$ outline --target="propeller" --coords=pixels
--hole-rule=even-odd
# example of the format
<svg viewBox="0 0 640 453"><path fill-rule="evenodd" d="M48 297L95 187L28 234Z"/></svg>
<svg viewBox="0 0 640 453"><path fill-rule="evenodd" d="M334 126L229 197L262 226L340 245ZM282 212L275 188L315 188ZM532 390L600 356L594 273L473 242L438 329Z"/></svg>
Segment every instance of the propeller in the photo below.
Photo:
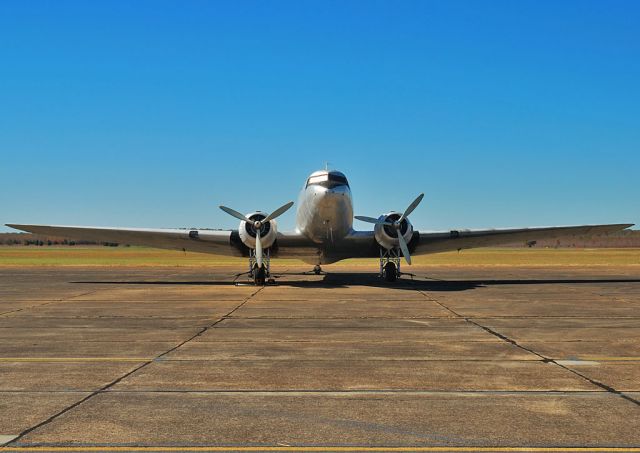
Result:
<svg viewBox="0 0 640 453"><path fill-rule="evenodd" d="M421 193L405 210L403 214L395 221L391 221L364 216L355 216L356 219L369 223L380 225L389 226L395 228L401 251L403 256L408 264L411 265L411 258L406 241L401 233L402 222L413 212L423 199L425 193Z"/></svg>
<svg viewBox="0 0 640 453"><path fill-rule="evenodd" d="M221 210L238 219L252 224L256 232L256 241L255 248L256 260L258 267L262 268L263 258L263 251L260 233L262 225L276 218L281 215L293 206L294 202L288 202L271 213L261 220L253 220L237 211L225 206L219 206Z"/></svg>

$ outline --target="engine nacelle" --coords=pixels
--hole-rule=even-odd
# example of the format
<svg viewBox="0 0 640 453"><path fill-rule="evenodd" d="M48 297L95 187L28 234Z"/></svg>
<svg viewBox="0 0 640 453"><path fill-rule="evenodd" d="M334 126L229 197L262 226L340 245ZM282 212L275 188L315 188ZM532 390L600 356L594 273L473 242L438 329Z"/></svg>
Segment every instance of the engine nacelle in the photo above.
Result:
<svg viewBox="0 0 640 453"><path fill-rule="evenodd" d="M274 219L268 222L263 224L260 230L261 241L263 249L267 249L273 245L277 236L277 223ZM241 241L248 247L255 250L256 244L256 230L253 224L245 221L241 221L238 230ZM262 220L266 218L266 214L259 211L247 214L247 217L252 220Z"/></svg>
<svg viewBox="0 0 640 453"><path fill-rule="evenodd" d="M379 245L387 250L399 247L399 242L397 235L398 230L392 226L383 225L377 224L374 229L375 238ZM400 234L402 234L406 242L409 243L413 235L413 226L406 217L402 222L400 228ZM380 220L385 220L391 222L399 220L402 214L397 212L390 212L379 217Z"/></svg>

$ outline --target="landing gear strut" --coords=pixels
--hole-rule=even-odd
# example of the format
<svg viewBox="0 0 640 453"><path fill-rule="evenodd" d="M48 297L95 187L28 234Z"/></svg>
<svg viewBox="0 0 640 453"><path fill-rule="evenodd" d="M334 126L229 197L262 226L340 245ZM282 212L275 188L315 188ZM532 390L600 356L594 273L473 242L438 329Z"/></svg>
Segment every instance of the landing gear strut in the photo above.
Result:
<svg viewBox="0 0 640 453"><path fill-rule="evenodd" d="M263 256L263 263L261 267L258 266L255 251L254 249L250 249L249 254L249 276L254 279L255 286L264 286L270 276L270 250L268 249L264 251Z"/></svg>
<svg viewBox="0 0 640 453"><path fill-rule="evenodd" d="M388 249L380 248L380 271L379 276L383 278L388 282L395 282L400 275L401 252L397 249Z"/></svg>

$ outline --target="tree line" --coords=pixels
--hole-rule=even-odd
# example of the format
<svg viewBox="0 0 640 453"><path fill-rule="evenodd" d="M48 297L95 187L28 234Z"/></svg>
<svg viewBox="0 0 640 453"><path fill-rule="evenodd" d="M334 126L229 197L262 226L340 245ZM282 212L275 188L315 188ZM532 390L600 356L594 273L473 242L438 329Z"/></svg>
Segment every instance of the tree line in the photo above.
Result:
<svg viewBox="0 0 640 453"><path fill-rule="evenodd" d="M0 245L17 246L65 246L88 245L118 246L118 243L103 242L83 240L70 240L65 238L27 233L0 233Z"/></svg>

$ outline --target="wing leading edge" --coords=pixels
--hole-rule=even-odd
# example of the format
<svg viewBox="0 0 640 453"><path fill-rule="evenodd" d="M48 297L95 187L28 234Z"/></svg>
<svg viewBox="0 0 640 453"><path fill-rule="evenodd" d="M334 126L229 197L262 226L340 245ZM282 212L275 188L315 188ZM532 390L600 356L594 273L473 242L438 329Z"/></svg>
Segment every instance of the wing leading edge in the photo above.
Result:
<svg viewBox="0 0 640 453"><path fill-rule="evenodd" d="M417 255L481 247L489 247L521 242L525 242L564 237L591 236L604 235L620 231L633 226L633 224L610 224L606 225L593 225L525 228L511 229L467 230L455 230L443 232L420 232L418 240L415 244L412 253Z"/></svg>

